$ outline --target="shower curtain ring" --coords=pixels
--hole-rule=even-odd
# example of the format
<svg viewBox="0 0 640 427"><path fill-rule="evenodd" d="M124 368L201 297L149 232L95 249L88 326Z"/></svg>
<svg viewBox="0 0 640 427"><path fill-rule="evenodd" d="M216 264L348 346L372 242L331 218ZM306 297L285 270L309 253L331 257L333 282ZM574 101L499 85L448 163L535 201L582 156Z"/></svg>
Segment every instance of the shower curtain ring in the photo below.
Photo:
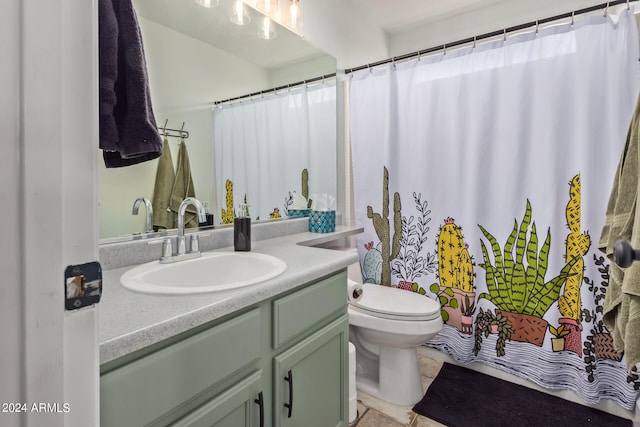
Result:
<svg viewBox="0 0 640 427"><path fill-rule="evenodd" d="M604 16L606 18L608 14L609 4L610 6L610 1L607 1L605 9Z"/></svg>
<svg viewBox="0 0 640 427"><path fill-rule="evenodd" d="M573 27L575 22L575 11L572 11L571 20L571 27Z"/></svg>
<svg viewBox="0 0 640 427"><path fill-rule="evenodd" d="M506 28L504 29L503 30L503 42L505 42L506 44L507 36L507 32Z"/></svg>
<svg viewBox="0 0 640 427"><path fill-rule="evenodd" d="M539 29L539 22L537 19L536 22L535 34L538 35Z"/></svg>
<svg viewBox="0 0 640 427"><path fill-rule="evenodd" d="M446 55L447 53L447 48L446 44L443 44L443 54Z"/></svg>
<svg viewBox="0 0 640 427"><path fill-rule="evenodd" d="M472 49L475 49L476 48L477 36L474 36L473 38L473 42Z"/></svg>

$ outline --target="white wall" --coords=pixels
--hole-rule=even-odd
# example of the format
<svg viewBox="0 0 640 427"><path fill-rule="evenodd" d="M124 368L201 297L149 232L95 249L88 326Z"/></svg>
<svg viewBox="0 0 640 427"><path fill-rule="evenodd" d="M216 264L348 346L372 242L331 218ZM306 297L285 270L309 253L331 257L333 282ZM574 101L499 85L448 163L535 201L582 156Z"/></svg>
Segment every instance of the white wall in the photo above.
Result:
<svg viewBox="0 0 640 427"><path fill-rule="evenodd" d="M367 18L350 0L326 0L318 1L308 0L303 3L304 26L303 31L305 39L336 58L337 66L339 70L353 67L389 57L388 35Z"/></svg>

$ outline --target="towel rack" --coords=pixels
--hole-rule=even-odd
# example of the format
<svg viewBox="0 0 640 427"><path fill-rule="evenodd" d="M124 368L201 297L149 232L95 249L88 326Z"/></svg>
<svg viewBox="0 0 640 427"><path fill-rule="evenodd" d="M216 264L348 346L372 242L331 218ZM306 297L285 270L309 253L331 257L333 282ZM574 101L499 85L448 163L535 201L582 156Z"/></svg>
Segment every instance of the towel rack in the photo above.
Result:
<svg viewBox="0 0 640 427"><path fill-rule="evenodd" d="M177 129L167 128L168 118L163 126L158 128L159 131L162 136L171 137L177 137L183 139L187 139L189 136L189 132L184 130L185 123L183 121L181 129Z"/></svg>

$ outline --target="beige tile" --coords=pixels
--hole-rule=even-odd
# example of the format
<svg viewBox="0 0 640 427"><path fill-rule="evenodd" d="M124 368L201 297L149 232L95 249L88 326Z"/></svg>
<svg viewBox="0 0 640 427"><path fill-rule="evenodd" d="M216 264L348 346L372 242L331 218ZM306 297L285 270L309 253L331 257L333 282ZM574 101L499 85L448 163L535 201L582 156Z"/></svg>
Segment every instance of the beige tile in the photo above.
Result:
<svg viewBox="0 0 640 427"><path fill-rule="evenodd" d="M410 424L403 424L392 418L374 409L369 409L365 414L360 420L357 425L357 427L404 427Z"/></svg>
<svg viewBox="0 0 640 427"><path fill-rule="evenodd" d="M418 354L418 361L420 369L421 375L428 378L435 378L439 372L443 365L444 362L430 358L424 355Z"/></svg>
<svg viewBox="0 0 640 427"><path fill-rule="evenodd" d="M403 406L395 405L377 398L359 390L357 392L359 404L361 403L365 406L373 410L383 413L397 422L401 425L408 426L412 422L416 415L412 410L413 405L409 406Z"/></svg>
<svg viewBox="0 0 640 427"><path fill-rule="evenodd" d="M448 427L445 425L440 423L433 420L427 418L421 415L417 415L416 419L414 421L412 425L411 423L411 427Z"/></svg>

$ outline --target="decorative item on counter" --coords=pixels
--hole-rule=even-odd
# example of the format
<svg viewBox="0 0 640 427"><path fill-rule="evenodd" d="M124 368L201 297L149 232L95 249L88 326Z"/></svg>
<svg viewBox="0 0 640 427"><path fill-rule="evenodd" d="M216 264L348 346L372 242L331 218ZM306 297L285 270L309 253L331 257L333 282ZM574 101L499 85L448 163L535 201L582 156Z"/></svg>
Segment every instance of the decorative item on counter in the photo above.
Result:
<svg viewBox="0 0 640 427"><path fill-rule="evenodd" d="M231 180L227 179L225 184L226 190L226 205L227 209L221 209L221 224L229 224L233 223L233 220L235 215L233 211L233 184Z"/></svg>
<svg viewBox="0 0 640 427"><path fill-rule="evenodd" d="M281 217L279 210L276 206L270 214L270 219L280 219Z"/></svg>
<svg viewBox="0 0 640 427"><path fill-rule="evenodd" d="M307 217L310 215L311 209L308 208L308 202L306 197L299 195L295 192L289 192L288 197L285 197L285 213L288 217L293 218Z"/></svg>
<svg viewBox="0 0 640 427"><path fill-rule="evenodd" d="M246 195L245 195L243 204L240 204L238 216L234 218L233 222L234 224L234 251L251 251L251 219L249 215L249 206L246 202Z"/></svg>
<svg viewBox="0 0 640 427"><path fill-rule="evenodd" d="M311 209L312 201L313 200L309 199L309 189L308 182L309 176L308 171L305 167L302 172L301 181L302 181L301 186L302 190L301 191L302 196L307 200L307 203L306 208L307 208Z"/></svg>
<svg viewBox="0 0 640 427"><path fill-rule="evenodd" d="M328 194L319 194L313 196L313 204L309 219L309 231L317 233L329 233L335 231L335 219L336 215L335 210L335 198Z"/></svg>
<svg viewBox="0 0 640 427"><path fill-rule="evenodd" d="M203 206L205 211L206 221L202 222L199 222L199 226L213 226L214 224L214 215L209 211L208 204L207 202L203 202Z"/></svg>

